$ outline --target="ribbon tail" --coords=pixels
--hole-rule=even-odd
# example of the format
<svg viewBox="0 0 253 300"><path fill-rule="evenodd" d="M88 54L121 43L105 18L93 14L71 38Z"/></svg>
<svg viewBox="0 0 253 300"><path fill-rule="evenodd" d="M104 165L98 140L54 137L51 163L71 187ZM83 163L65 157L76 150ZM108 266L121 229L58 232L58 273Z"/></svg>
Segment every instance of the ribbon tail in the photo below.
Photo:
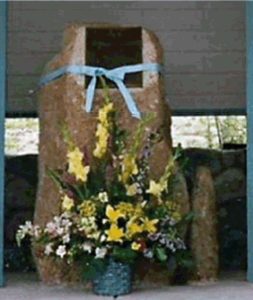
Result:
<svg viewBox="0 0 253 300"><path fill-rule="evenodd" d="M97 77L95 76L94 75L87 89L86 98L86 100L85 109L87 113L90 113L92 109L94 97L97 80Z"/></svg>
<svg viewBox="0 0 253 300"><path fill-rule="evenodd" d="M141 119L141 114L132 96L127 88L123 82L124 81L122 81L118 79L114 79L114 81L117 85L123 97L128 108L128 109L133 117L138 118L136 119Z"/></svg>

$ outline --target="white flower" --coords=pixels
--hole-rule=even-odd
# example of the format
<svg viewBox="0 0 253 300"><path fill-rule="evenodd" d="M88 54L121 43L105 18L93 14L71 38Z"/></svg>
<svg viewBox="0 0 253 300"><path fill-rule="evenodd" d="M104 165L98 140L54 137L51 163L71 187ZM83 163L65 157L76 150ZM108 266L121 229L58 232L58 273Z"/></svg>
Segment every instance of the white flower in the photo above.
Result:
<svg viewBox="0 0 253 300"><path fill-rule="evenodd" d="M56 225L54 222L50 222L46 224L46 232L50 233L48 234L52 234L56 233L57 226Z"/></svg>
<svg viewBox="0 0 253 300"><path fill-rule="evenodd" d="M68 233L64 235L62 239L64 244L71 242L70 241L70 236Z"/></svg>
<svg viewBox="0 0 253 300"><path fill-rule="evenodd" d="M53 220L56 226L60 224L61 220L62 219L58 216L54 216Z"/></svg>
<svg viewBox="0 0 253 300"><path fill-rule="evenodd" d="M86 242L82 245L82 249L86 252L91 253L92 251L92 244L90 242Z"/></svg>
<svg viewBox="0 0 253 300"><path fill-rule="evenodd" d="M95 217L86 217L81 219L81 226L80 228L86 232L89 232L93 230L97 230L96 219Z"/></svg>
<svg viewBox="0 0 253 300"><path fill-rule="evenodd" d="M59 226L56 230L57 235L59 235L59 236L64 234L64 228L60 227Z"/></svg>
<svg viewBox="0 0 253 300"><path fill-rule="evenodd" d="M86 232L87 237L93 239L98 240L100 236L100 232L96 230L88 232Z"/></svg>
<svg viewBox="0 0 253 300"><path fill-rule="evenodd" d="M107 239L106 235L102 234L104 235L101 235L100 240L102 242L103 242Z"/></svg>
<svg viewBox="0 0 253 300"><path fill-rule="evenodd" d="M59 245L56 251L56 255L60 256L62 259L66 254L66 245Z"/></svg>
<svg viewBox="0 0 253 300"><path fill-rule="evenodd" d="M69 228L72 224L72 222L68 219L63 219L62 222L62 226L66 228Z"/></svg>
<svg viewBox="0 0 253 300"><path fill-rule="evenodd" d="M152 259L154 255L152 250L151 249L148 249L144 250L144 257L151 259Z"/></svg>
<svg viewBox="0 0 253 300"><path fill-rule="evenodd" d="M16 239L19 246L21 245L22 238L23 240L27 235L31 237L34 235L33 226L31 222L32 221L26 221L24 225L20 225L16 235Z"/></svg>
<svg viewBox="0 0 253 300"><path fill-rule="evenodd" d="M35 238L39 238L41 232L40 227L41 226L35 225L33 229L34 229L33 234Z"/></svg>
<svg viewBox="0 0 253 300"><path fill-rule="evenodd" d="M107 249L105 248L96 248L95 253L95 255L96 253L95 258L98 258L103 259L107 253Z"/></svg>
<svg viewBox="0 0 253 300"><path fill-rule="evenodd" d="M25 224L20 226L20 228L24 235L31 234L32 234L33 228L32 222L30 221L26 221Z"/></svg>
<svg viewBox="0 0 253 300"><path fill-rule="evenodd" d="M46 245L44 253L46 254L44 255L48 255L47 256L51 254L53 251L53 247L52 249L53 243L50 243Z"/></svg>
<svg viewBox="0 0 253 300"><path fill-rule="evenodd" d="M99 200L103 203L109 202L108 201L108 196L107 192L100 192L98 195Z"/></svg>

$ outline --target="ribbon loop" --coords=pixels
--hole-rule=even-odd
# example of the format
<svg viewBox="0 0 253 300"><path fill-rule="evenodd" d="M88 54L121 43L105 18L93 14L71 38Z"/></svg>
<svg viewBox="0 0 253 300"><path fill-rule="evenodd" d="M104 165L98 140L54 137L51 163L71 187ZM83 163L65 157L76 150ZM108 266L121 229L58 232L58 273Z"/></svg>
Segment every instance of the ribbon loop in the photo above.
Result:
<svg viewBox="0 0 253 300"><path fill-rule="evenodd" d="M133 117L140 119L141 118L141 114L130 92L124 83L125 75L127 74L146 71L157 72L161 72L161 65L154 63L144 64L131 65L119 67L112 69L106 69L101 67L97 67L81 65L71 65L60 68L52 72L41 78L38 86L43 86L60 77L66 74L86 75L92 77L92 79L89 84L87 90L85 109L88 113L92 111L93 102L94 98L97 81L97 77L104 76L108 79L112 81L116 84L124 99L128 109Z"/></svg>

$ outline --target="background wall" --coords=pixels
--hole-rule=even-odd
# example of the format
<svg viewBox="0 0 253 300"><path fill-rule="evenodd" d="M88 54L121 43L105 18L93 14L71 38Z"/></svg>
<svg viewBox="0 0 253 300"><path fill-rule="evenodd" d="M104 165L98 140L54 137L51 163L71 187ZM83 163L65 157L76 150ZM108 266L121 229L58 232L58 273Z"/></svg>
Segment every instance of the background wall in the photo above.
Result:
<svg viewBox="0 0 253 300"><path fill-rule="evenodd" d="M126 24L140 24L154 31L160 39L165 51L166 83L167 97L174 114L198 112L204 113L211 110L217 113L245 112L245 67L246 63L245 36L245 2L213 2L209 1L159 2L140 1L134 2L72 2L33 2L9 2L9 35L8 58L8 98L7 113L36 113L37 109L36 96L31 96L29 92L35 88L44 65L56 53L60 50L62 34L66 23L76 21L87 21L112 22Z"/></svg>

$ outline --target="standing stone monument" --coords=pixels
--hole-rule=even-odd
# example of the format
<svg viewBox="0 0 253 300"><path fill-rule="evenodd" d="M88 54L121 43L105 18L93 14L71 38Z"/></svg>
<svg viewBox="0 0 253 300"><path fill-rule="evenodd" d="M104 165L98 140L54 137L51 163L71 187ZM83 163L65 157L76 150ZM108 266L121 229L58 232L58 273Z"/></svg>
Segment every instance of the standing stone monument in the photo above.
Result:
<svg viewBox="0 0 253 300"><path fill-rule="evenodd" d="M84 108L86 101L86 90L92 78L82 75L76 75L69 73L41 87L39 98L40 136L39 157L39 178L37 198L35 212L35 223L42 225L49 221L53 216L59 213L60 207L60 196L57 188L46 173L46 168L63 168L65 163L66 149L58 124L64 121L68 127L76 144L81 148L87 147L87 152L91 154L95 144L94 136L98 111L104 100L103 93L99 81L96 87L93 107L91 112L87 113ZM140 27L130 27L100 24L72 24L66 30L64 36L64 43L62 51L49 62L45 69L44 76L60 68L71 65L83 65L103 67L109 69L129 65L155 63L162 63L163 58L162 49L156 36L151 32ZM131 74L127 74L125 78L124 83L132 95L141 113L152 112L156 114L156 118L147 130L151 130L163 126L163 137L160 143L155 148L151 158L151 167L156 178L163 172L172 148L170 131L171 117L169 108L165 101L164 89L161 74L157 72L138 72ZM58 283L73 278L72 274L67 274L66 269L54 264L51 260L40 257L37 261L38 270L43 281L50 283ZM126 128L131 132L135 131L139 120L132 117L118 88L111 82L107 80L110 90L110 94L120 113L122 126Z"/></svg>
<svg viewBox="0 0 253 300"><path fill-rule="evenodd" d="M90 158L95 145L94 133L95 133L98 111L104 100L103 91L98 81L96 87L94 101L92 109L89 113L84 109L87 100L86 93L92 78L84 75L65 72L64 74L42 86L39 95L40 140L39 151L39 178L34 220L36 224L43 225L51 220L53 216L59 214L60 208L60 196L57 188L46 172L47 168L56 169L64 168L67 149L60 132L59 124L64 122L70 130L74 142L81 148L85 147ZM163 58L162 49L156 36L150 31L140 27L105 24L71 24L65 31L62 51L51 60L45 68L44 76L65 67L74 65L102 67L108 69L112 69L128 65L145 64L162 64ZM150 160L150 165L154 178L158 177L164 172L164 168L172 152L171 130L170 132L171 120L170 110L165 100L165 95L162 77L160 72L148 72L127 73L123 83L131 93L141 113L148 113L152 112L157 116L147 128L147 132L162 127L162 139L155 147ZM77 269L66 266L62 263L57 263L51 259L43 257L38 249L34 249L38 271L42 280L47 283L54 284L66 282L77 281L80 277ZM114 83L106 79L111 97L120 113L120 122L130 133L135 131L139 120L131 115L121 92ZM182 212L188 210L189 206L187 192L181 193L186 196L185 200L180 199L182 206ZM183 181L182 189L186 189Z"/></svg>

